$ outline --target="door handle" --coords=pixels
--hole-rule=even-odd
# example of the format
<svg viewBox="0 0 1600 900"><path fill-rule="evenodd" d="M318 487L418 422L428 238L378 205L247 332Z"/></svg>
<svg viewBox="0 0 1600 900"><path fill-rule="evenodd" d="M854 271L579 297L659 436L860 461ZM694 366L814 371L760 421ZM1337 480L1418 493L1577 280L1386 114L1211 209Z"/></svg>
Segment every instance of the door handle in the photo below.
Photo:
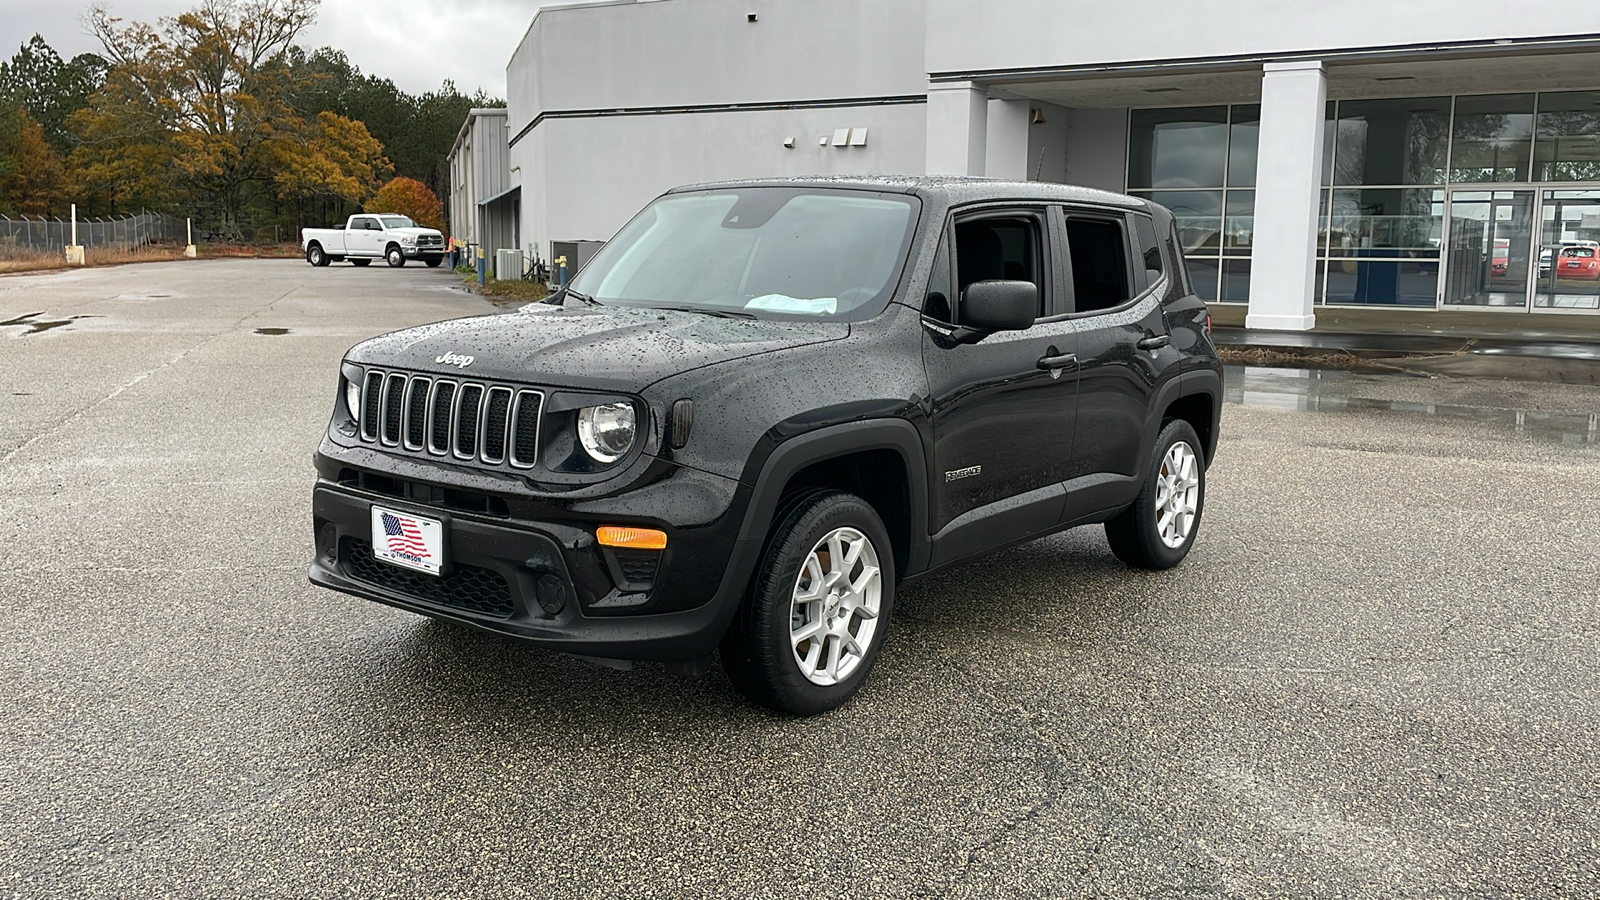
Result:
<svg viewBox="0 0 1600 900"><path fill-rule="evenodd" d="M1170 345L1170 335L1160 335L1147 337L1138 341L1136 345L1139 350L1155 350Z"/></svg>
<svg viewBox="0 0 1600 900"><path fill-rule="evenodd" d="M1040 358L1037 362L1037 369L1048 370L1067 367L1075 364L1077 360L1076 354L1071 353L1055 355L1048 355Z"/></svg>

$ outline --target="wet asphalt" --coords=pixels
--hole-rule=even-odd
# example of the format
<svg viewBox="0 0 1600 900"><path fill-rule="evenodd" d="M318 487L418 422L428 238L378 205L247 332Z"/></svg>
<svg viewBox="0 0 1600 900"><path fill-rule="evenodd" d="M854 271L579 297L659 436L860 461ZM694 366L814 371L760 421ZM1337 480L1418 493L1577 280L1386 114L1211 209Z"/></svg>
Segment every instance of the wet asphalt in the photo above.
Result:
<svg viewBox="0 0 1600 900"><path fill-rule="evenodd" d="M1098 529L1081 529L1018 547L901 592L885 651L870 681L851 705L809 721L775 717L745 704L718 670L692 681L649 667L617 672L308 586L310 455L334 401L337 360L351 343L396 327L492 310L441 270L306 266L294 261L198 261L1 278L0 375L0 897L1584 897L1600 892L1600 388L1512 382L1263 370L1234 371L1200 539L1187 563L1167 573L1132 573L1113 560Z"/></svg>

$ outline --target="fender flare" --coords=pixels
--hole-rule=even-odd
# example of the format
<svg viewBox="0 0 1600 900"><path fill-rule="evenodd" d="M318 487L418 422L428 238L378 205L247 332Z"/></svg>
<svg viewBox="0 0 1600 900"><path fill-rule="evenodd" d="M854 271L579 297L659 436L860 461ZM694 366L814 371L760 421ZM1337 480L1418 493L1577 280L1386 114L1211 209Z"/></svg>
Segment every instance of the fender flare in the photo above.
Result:
<svg viewBox="0 0 1600 900"><path fill-rule="evenodd" d="M759 473L753 481L752 495L741 526L741 534L750 537L759 536L762 546L776 514L784 488L795 474L809 465L863 451L888 450L899 455L906 471L909 504L906 566L899 575L902 579L925 568L929 558L927 469L921 434L912 423L903 419L885 418L863 420L824 427L789 439L777 445L760 465ZM743 575L746 584L759 560L759 552L743 566L736 566L731 574Z"/></svg>

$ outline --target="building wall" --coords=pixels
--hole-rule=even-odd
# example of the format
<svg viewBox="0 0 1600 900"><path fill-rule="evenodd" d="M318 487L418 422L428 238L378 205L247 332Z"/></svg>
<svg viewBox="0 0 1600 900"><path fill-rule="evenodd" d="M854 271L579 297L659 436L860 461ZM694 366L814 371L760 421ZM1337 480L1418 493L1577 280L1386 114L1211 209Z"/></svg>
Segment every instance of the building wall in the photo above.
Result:
<svg viewBox="0 0 1600 900"><path fill-rule="evenodd" d="M509 149L507 145L507 111L500 109L475 109L470 112L449 158L450 179L449 224L451 237L470 243L482 242L479 201L499 195L517 183L509 170Z"/></svg>
<svg viewBox="0 0 1600 900"><path fill-rule="evenodd" d="M1054 0L927 0L926 71L936 74L1202 58L1263 55L1375 47L1504 40L1600 33L1600 4L1575 4L1567 0L1453 0L1447 3L1410 0L1344 0L1338 3L1316 3L1303 0L1198 0L1177 6L1166 0L1124 0L1114 3L1070 3Z"/></svg>
<svg viewBox="0 0 1600 900"><path fill-rule="evenodd" d="M1125 190L1128 110L1119 108L1104 109L1071 109L1065 117L1068 129L1066 137L1065 182L1119 192Z"/></svg>
<svg viewBox="0 0 1600 900"><path fill-rule="evenodd" d="M659 2L553 7L538 13L508 66L510 167L520 167L523 248L548 261L552 240L606 240L649 200L677 184L745 177L922 171L926 128L922 39L924 0L665 0ZM868 128L866 147L819 147L819 139L843 128ZM766 108L713 112L718 106L753 104Z"/></svg>

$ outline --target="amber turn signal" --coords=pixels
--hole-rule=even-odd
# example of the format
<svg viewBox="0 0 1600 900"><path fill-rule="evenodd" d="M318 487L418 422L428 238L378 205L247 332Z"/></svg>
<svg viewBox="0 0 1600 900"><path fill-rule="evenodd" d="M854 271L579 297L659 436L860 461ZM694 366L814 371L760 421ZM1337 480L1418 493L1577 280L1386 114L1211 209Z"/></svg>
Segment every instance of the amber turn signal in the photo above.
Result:
<svg viewBox="0 0 1600 900"><path fill-rule="evenodd" d="M667 535L659 530L639 528L610 526L601 526L597 532L597 538L600 545L623 548L658 550L664 549L667 544Z"/></svg>

